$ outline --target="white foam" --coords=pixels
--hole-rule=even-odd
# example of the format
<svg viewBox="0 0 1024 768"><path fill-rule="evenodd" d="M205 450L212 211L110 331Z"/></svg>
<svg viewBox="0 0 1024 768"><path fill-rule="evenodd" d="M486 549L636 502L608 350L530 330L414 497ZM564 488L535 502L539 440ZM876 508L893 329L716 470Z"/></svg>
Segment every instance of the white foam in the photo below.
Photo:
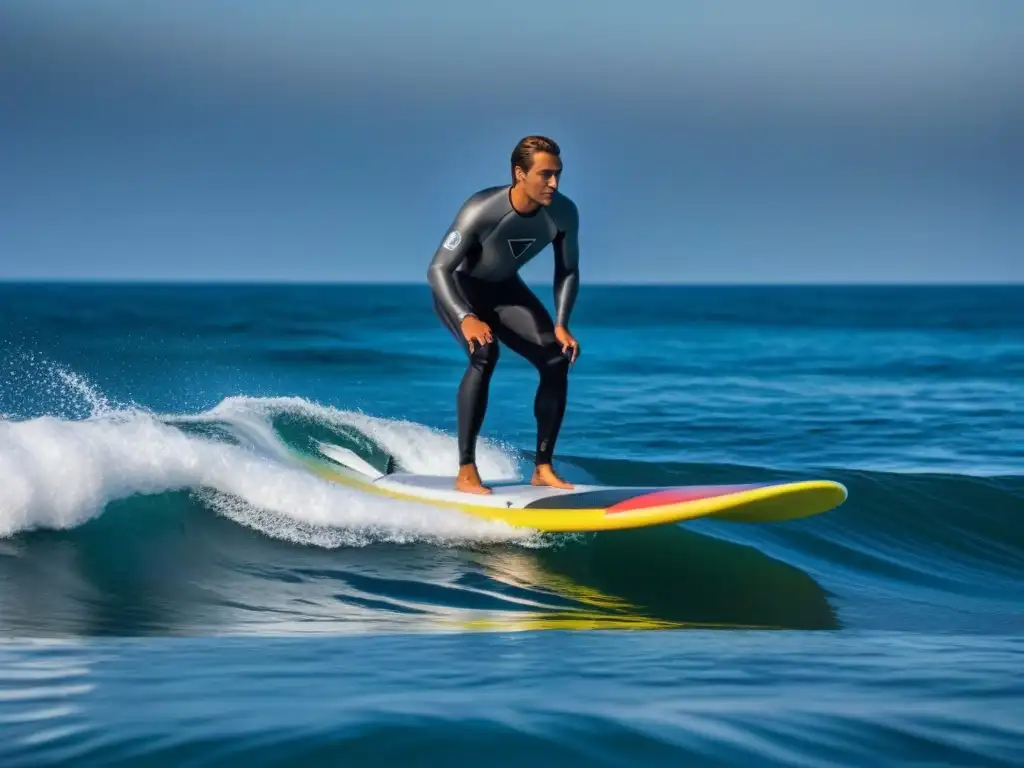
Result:
<svg viewBox="0 0 1024 768"><path fill-rule="evenodd" d="M451 472L458 454L454 438L418 424L383 419L328 408L297 398L271 399L231 398L199 416L177 417L182 421L216 421L247 435L258 451L186 433L147 412L132 410L112 410L98 396L93 402L94 415L78 421L47 416L23 421L0 421L0 538L35 528L72 528L102 513L107 503L134 495L188 489L224 516L276 537L319 546L361 545L377 541L452 543L511 541L528 545L538 542L532 535L502 524L483 521L452 511L376 497L323 480L286 461L287 454L267 420L275 413L290 411L325 423L351 425L370 435L412 472ZM487 479L516 476L516 459L493 445L481 445L480 472Z"/></svg>
<svg viewBox="0 0 1024 768"><path fill-rule="evenodd" d="M17 375L4 382L4 390L1 394L33 402L40 401L45 404L46 414L74 418L84 415L95 416L112 413L119 408L130 408L130 405L113 403L95 387L79 374L37 352L19 349L5 350L17 363ZM9 419L15 417L2 413L0 418Z"/></svg>
<svg viewBox="0 0 1024 768"><path fill-rule="evenodd" d="M458 465L458 444L453 436L415 422L377 417L354 411L344 411L296 397L266 398L232 397L224 400L214 408L188 420L229 423L265 448L274 451L274 445L280 446L269 424L269 418L275 414L290 413L336 428L352 427L366 435L384 450L392 455L406 471L422 474L454 475ZM482 479L492 482L520 477L518 461L510 449L487 439L479 439L477 450L478 469Z"/></svg>

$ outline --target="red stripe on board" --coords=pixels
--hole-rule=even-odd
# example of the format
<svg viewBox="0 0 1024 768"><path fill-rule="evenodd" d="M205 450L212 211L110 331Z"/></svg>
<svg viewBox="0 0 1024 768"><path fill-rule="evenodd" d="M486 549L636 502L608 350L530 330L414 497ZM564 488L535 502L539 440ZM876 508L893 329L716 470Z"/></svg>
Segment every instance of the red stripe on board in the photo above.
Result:
<svg viewBox="0 0 1024 768"><path fill-rule="evenodd" d="M763 484L749 484L745 485L707 486L698 486L674 489L667 489L633 497L608 507L605 514L612 514L641 509L645 509L672 504L720 496L738 492L761 486Z"/></svg>

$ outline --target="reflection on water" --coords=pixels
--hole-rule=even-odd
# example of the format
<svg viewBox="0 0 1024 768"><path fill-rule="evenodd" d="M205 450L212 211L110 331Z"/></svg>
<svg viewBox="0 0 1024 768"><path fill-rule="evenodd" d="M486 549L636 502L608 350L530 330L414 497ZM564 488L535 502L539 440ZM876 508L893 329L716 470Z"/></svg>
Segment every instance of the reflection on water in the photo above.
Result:
<svg viewBox="0 0 1024 768"><path fill-rule="evenodd" d="M188 494L166 494L121 502L90 523L69 531L29 533L7 541L0 553L0 633L9 636L247 633L476 631L535 629L737 627L827 629L839 626L822 588L804 572L752 549L672 527L552 537L545 548L529 549L511 545L450 548L419 544L328 549L281 542L217 516Z"/></svg>

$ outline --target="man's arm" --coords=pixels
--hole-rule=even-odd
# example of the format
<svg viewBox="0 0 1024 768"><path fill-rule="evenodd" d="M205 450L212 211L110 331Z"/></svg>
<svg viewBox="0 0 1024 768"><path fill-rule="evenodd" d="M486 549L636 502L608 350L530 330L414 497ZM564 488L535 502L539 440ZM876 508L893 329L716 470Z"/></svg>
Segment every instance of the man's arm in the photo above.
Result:
<svg viewBox="0 0 1024 768"><path fill-rule="evenodd" d="M556 312L555 324L567 327L570 315L577 295L579 283L579 254L578 235L579 223L578 210L572 202L566 199L567 206L565 214L563 227L553 244L555 267L554 289Z"/></svg>
<svg viewBox="0 0 1024 768"><path fill-rule="evenodd" d="M455 315L460 322L468 315L473 313L471 309L462 298L455 284L454 272L466 258L470 251L478 242L479 207L471 200L463 205L442 242L438 247L429 266L427 276L430 285L435 294L448 311Z"/></svg>

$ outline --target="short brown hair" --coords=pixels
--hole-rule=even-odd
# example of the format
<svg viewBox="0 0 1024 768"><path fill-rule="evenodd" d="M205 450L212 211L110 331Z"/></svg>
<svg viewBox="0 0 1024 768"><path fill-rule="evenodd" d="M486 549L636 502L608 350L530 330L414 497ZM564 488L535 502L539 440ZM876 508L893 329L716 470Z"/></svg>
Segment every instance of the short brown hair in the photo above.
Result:
<svg viewBox="0 0 1024 768"><path fill-rule="evenodd" d="M560 148L554 140L543 136L531 135L520 140L513 150L511 156L511 171L513 184L515 181L515 167L520 167L527 171L531 168L534 154L538 152L544 152L560 157Z"/></svg>

